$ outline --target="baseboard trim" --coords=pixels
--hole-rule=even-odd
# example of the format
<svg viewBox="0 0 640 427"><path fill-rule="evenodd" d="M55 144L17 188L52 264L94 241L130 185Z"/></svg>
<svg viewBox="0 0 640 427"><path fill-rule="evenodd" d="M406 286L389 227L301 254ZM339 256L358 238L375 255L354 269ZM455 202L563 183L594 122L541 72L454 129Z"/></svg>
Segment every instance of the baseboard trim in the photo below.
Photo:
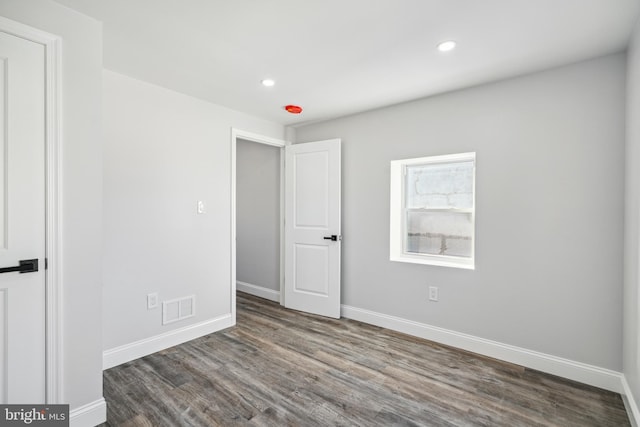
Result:
<svg viewBox="0 0 640 427"><path fill-rule="evenodd" d="M142 357L214 332L233 326L234 324L231 314L227 314L222 316L178 329L173 330L162 334L110 349L103 352L103 369L105 370L138 358Z"/></svg>
<svg viewBox="0 0 640 427"><path fill-rule="evenodd" d="M236 290L252 295L279 303L280 301L280 292L270 289L240 281L236 281Z"/></svg>
<svg viewBox="0 0 640 427"><path fill-rule="evenodd" d="M71 410L69 415L70 427L94 427L107 421L107 410L105 398L101 398L93 402Z"/></svg>
<svg viewBox="0 0 640 427"><path fill-rule="evenodd" d="M622 379L622 385L623 391L622 395L624 404L631 423L633 427L638 427L640 420L640 412L633 394L626 378L623 374Z"/></svg>
<svg viewBox="0 0 640 427"><path fill-rule="evenodd" d="M591 365L562 358L514 346L469 335L429 325L350 306L341 305L341 316L351 319L397 331L486 356L573 380L619 393L624 393L621 373Z"/></svg>

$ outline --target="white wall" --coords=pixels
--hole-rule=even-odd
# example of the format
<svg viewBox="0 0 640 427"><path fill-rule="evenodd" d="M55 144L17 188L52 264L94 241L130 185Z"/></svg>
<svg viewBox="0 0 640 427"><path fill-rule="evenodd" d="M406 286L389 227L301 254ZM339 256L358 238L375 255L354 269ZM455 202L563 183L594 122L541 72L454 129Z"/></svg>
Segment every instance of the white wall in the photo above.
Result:
<svg viewBox="0 0 640 427"><path fill-rule="evenodd" d="M63 159L62 184L63 240L62 255L62 282L64 311L63 340L64 366L64 401L70 404L72 410L86 404L102 399L101 295L102 201L101 73L102 67L102 29L100 23L47 0L1 0L0 15L62 37L63 65L63 115L62 155Z"/></svg>
<svg viewBox="0 0 640 427"><path fill-rule="evenodd" d="M640 257L639 245L640 241L640 94L640 21L636 26L635 32L628 51L627 86L627 140L625 157L626 161L625 192L625 232L624 307L624 373L632 393L636 406L640 405L640 351L638 338L639 328L639 301L640 277L639 273Z"/></svg>
<svg viewBox="0 0 640 427"><path fill-rule="evenodd" d="M244 140L237 140L237 180L236 184L237 204L236 216L237 238L237 280L242 282L280 292L280 148Z"/></svg>
<svg viewBox="0 0 640 427"><path fill-rule="evenodd" d="M231 127L271 137L282 138L285 132L282 126L111 72L104 71L104 118L105 140L104 171L104 287L103 291L104 349L110 350L161 335L178 328L209 321L231 313L231 268L230 264L231 230L230 206L231 166ZM146 310L146 294L157 291L160 301L191 295L196 295L196 316L174 324L162 326L160 309ZM206 214L196 214L197 200L205 201Z"/></svg>
<svg viewBox="0 0 640 427"><path fill-rule="evenodd" d="M622 369L622 294L625 55L619 54L582 63L295 129L298 143L340 137L343 142L343 304L446 329L616 371ZM389 262L389 164L390 160L472 151L477 153L476 267L475 271ZM439 303L428 302L428 286L439 286Z"/></svg>

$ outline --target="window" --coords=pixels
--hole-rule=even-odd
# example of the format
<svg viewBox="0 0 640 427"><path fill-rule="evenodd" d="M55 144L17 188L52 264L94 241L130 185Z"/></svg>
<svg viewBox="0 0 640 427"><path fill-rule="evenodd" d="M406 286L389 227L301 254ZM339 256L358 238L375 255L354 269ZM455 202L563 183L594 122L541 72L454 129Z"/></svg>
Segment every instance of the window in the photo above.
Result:
<svg viewBox="0 0 640 427"><path fill-rule="evenodd" d="M390 260L395 261L474 269L475 205L475 153L460 154L391 161Z"/></svg>

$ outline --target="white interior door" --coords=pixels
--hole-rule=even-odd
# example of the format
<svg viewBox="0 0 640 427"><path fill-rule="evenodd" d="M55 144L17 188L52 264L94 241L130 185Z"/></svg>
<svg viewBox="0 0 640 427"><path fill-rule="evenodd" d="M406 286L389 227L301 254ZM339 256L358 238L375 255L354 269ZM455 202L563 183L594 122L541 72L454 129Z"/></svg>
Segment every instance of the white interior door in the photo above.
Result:
<svg viewBox="0 0 640 427"><path fill-rule="evenodd" d="M341 140L330 140L286 146L285 168L285 306L289 308L335 318L340 318L340 296L341 292L340 275L341 241Z"/></svg>
<svg viewBox="0 0 640 427"><path fill-rule="evenodd" d="M25 403L36 404L45 402L45 283L44 268L45 246L45 62L44 46L0 31L0 270L0 350L0 403ZM19 267L23 271L5 271L12 267ZM36 268L38 262L38 271L25 272Z"/></svg>

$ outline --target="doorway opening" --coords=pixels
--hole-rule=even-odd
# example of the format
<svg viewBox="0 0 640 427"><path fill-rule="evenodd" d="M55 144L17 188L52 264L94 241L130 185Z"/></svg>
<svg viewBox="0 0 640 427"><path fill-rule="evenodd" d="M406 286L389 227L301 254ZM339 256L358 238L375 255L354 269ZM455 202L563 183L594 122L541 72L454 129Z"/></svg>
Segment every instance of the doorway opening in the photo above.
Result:
<svg viewBox="0 0 640 427"><path fill-rule="evenodd" d="M234 324L236 320L236 294L237 290L284 304L284 244L284 153L285 141L280 140L235 129L232 129L232 182L231 195L232 199L231 274L231 311Z"/></svg>

